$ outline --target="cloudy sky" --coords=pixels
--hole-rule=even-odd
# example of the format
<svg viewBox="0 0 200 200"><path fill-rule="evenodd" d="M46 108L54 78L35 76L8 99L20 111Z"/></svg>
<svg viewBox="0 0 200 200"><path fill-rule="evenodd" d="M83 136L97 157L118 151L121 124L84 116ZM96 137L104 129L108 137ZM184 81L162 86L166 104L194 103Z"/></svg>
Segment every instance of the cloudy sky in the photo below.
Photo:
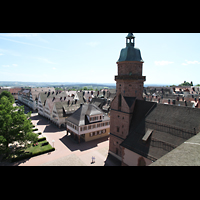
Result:
<svg viewBox="0 0 200 200"><path fill-rule="evenodd" d="M125 41L126 33L0 33L0 81L19 81L42 82L71 82L94 83L115 83L114 76L117 75L117 67L116 62L119 58L120 50L126 46ZM179 84L185 81L193 81L194 84L200 84L200 33L134 33L135 39L135 46L141 50L141 54L144 61L143 69L143 73L146 77L146 84Z"/></svg>

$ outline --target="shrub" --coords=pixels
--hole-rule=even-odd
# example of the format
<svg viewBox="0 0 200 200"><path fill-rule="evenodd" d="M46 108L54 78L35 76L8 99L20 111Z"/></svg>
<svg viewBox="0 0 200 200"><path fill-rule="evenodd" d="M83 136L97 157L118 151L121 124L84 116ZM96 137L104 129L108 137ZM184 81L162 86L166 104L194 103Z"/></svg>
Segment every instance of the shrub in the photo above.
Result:
<svg viewBox="0 0 200 200"><path fill-rule="evenodd" d="M17 158L13 158L12 157L11 162L21 161L20 160L29 158L40 155L46 153L51 152L55 150L55 148L51 148L51 149L46 150L35 153L30 153L32 152L28 153L27 153L21 156L15 157Z"/></svg>
<svg viewBox="0 0 200 200"><path fill-rule="evenodd" d="M44 142L46 143L42 143L41 146L44 146L49 144L49 142Z"/></svg>
<svg viewBox="0 0 200 200"><path fill-rule="evenodd" d="M46 140L46 137L41 137L43 138L39 138L38 141L38 142Z"/></svg>

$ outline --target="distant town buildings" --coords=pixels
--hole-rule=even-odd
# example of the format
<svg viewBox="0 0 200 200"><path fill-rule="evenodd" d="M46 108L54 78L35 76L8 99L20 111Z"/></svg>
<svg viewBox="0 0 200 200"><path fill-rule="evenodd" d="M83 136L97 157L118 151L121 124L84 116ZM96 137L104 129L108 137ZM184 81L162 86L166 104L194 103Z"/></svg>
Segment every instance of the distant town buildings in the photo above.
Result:
<svg viewBox="0 0 200 200"><path fill-rule="evenodd" d="M38 98L40 93L43 92L52 92L54 91L55 93L55 88L37 88L23 89L22 87L21 91L18 92L18 100L29 107L34 111L37 111L38 109Z"/></svg>
<svg viewBox="0 0 200 200"><path fill-rule="evenodd" d="M0 94L4 91L9 91L17 101L18 98L18 92L21 91L21 88L15 87L16 88L6 87L0 87Z"/></svg>

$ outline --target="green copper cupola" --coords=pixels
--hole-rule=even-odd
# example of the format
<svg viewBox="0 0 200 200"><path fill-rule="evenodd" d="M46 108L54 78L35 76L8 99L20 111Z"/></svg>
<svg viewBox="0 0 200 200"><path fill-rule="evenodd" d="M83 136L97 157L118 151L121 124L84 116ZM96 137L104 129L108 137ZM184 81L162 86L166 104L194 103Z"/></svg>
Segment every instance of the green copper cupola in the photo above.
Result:
<svg viewBox="0 0 200 200"><path fill-rule="evenodd" d="M131 61L135 61L144 62L142 59L140 49L134 47L135 45L135 38L133 34L134 33L128 33L128 35L126 37L126 48L123 48L120 53L120 56L117 62Z"/></svg>

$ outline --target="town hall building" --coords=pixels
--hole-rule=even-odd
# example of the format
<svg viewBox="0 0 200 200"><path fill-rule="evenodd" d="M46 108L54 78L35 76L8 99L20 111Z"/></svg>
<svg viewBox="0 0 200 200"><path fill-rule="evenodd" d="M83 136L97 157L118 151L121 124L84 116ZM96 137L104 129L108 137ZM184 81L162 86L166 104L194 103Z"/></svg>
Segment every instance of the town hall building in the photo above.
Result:
<svg viewBox="0 0 200 200"><path fill-rule="evenodd" d="M146 81L146 77L142 75L143 65L144 62L141 56L141 53L139 49L135 47L135 38L133 34L129 33L126 38L126 48L122 49L120 55L118 62L117 60L118 72L118 76L115 76L116 86L116 96L111 103L110 120L110 130L109 153L110 154L120 160L123 166L144 166L149 165L157 160L200 132L200 109L196 108L186 107L147 101L143 100L143 89L144 81Z"/></svg>

